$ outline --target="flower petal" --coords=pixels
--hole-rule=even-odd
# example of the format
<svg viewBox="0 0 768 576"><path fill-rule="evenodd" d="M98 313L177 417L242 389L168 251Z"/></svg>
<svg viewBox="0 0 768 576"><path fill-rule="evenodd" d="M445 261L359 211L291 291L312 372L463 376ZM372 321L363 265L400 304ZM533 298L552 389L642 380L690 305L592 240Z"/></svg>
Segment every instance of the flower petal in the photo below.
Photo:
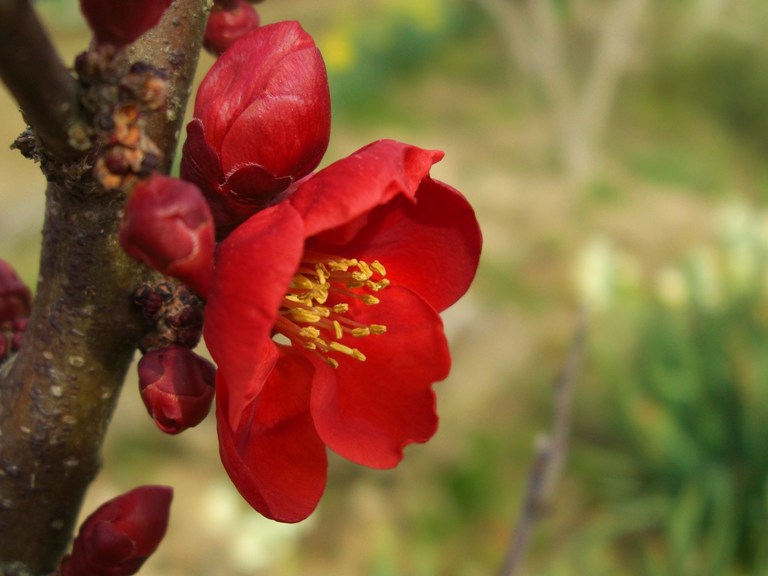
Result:
<svg viewBox="0 0 768 576"><path fill-rule="evenodd" d="M309 409L310 390L315 371L313 365L305 359L302 353L293 351L290 347L280 346L279 359L269 375L260 395L242 408L237 427L230 427L226 413L232 411L229 395L232 387L222 379L218 386L218 427L220 450L222 461L234 484L249 504L266 517L285 522L296 522L305 518L314 510L325 488L327 464L325 446L316 433Z"/></svg>
<svg viewBox="0 0 768 576"><path fill-rule="evenodd" d="M443 157L443 152L426 150L391 140L381 140L368 145L349 156L330 165L304 180L290 197L290 201L303 217L308 237L353 222L357 221L375 207L386 203L400 193L412 198L422 180L429 172L432 165Z"/></svg>
<svg viewBox="0 0 768 576"><path fill-rule="evenodd" d="M348 337L341 342L360 350L367 358L363 362L347 357L338 357L339 366L335 371L336 379L317 379L313 386L311 408L318 432L325 443L337 453L355 462L374 468L395 467L402 458L402 449L409 443L426 441L436 432L437 420L432 384L447 377L450 366L450 357L440 318L431 306L415 293L403 287L391 287L382 292L380 304L357 308L354 319L365 324L386 324L387 333L359 338Z"/></svg>
<svg viewBox="0 0 768 576"><path fill-rule="evenodd" d="M205 312L204 337L209 350L225 380L232 388L230 395L235 405L244 405L260 392L263 381L275 361L271 331L287 286L296 270L302 253L303 243L301 220L288 203L281 203L257 213L240 226L218 246L209 296Z"/></svg>
<svg viewBox="0 0 768 576"><path fill-rule="evenodd" d="M211 191L218 191L223 177L222 171L216 151L210 147L206 140L205 129L202 122L198 119L194 119L186 126L187 136L184 143L180 167L180 175L182 179L192 182L202 189L206 196L210 196Z"/></svg>
<svg viewBox="0 0 768 576"><path fill-rule="evenodd" d="M205 130L200 120L194 118L187 126L187 137L184 144L180 170L182 179L195 183L203 192L209 205L216 224L218 238L223 238L234 228L256 212L273 203L278 193L284 190L290 185L292 178L288 176L278 178L257 164L244 164L227 174L223 174L219 162L218 156L205 140Z"/></svg>
<svg viewBox="0 0 768 576"><path fill-rule="evenodd" d="M308 248L321 252L356 258L370 262L377 259L386 267L388 281L393 285L403 285L417 292L439 312L455 302L466 292L476 274L482 245L482 237L474 211L462 194L444 183L427 178L419 186L414 202L400 196L371 212L358 235L341 246L330 246L327 242L311 239L307 242ZM322 239L333 238L327 234L323 234Z"/></svg>

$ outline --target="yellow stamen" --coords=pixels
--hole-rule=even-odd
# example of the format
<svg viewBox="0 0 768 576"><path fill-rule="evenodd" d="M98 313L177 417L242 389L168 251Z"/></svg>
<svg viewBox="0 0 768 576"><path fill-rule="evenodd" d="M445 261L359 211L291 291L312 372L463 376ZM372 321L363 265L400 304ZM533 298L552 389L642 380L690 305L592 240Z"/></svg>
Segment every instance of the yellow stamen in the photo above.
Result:
<svg viewBox="0 0 768 576"><path fill-rule="evenodd" d="M358 350L336 342L331 342L329 345L330 349L355 358L362 361L365 361L366 357Z"/></svg>
<svg viewBox="0 0 768 576"><path fill-rule="evenodd" d="M370 264L370 268L374 270L377 273L382 276L386 276L386 270L382 264L377 260L375 261L374 261Z"/></svg>
<svg viewBox="0 0 768 576"><path fill-rule="evenodd" d="M294 308L289 311L289 315L296 321L302 323L315 323L321 320L322 316L309 310L298 308Z"/></svg>
<svg viewBox="0 0 768 576"><path fill-rule="evenodd" d="M302 328L299 332L299 336L300 336L309 340L315 339L320 337L320 331L314 327L309 326Z"/></svg>
<svg viewBox="0 0 768 576"><path fill-rule="evenodd" d="M389 286L389 280L384 277L386 270L379 261L367 262L352 258L340 258L330 255L307 252L291 282L282 304L279 317L275 324L275 331L285 336L293 343L317 354L329 365L336 369L340 362L327 354L336 353L365 362L366 356L359 350L341 342L347 337L358 338L384 334L387 326L380 324L365 325L346 316L350 310L350 302L357 300L367 305L376 305L381 301L370 292L378 292ZM330 298L333 302L325 305Z"/></svg>
<svg viewBox="0 0 768 576"><path fill-rule="evenodd" d="M387 287L390 283L388 279L385 278L377 282L371 281L370 280L365 283L366 286L376 292Z"/></svg>

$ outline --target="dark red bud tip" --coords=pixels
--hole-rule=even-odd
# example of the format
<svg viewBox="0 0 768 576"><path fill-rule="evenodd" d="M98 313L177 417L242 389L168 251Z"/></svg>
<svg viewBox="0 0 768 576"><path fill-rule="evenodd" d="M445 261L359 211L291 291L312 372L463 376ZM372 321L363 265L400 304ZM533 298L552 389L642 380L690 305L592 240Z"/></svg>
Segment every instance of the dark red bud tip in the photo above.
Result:
<svg viewBox="0 0 768 576"><path fill-rule="evenodd" d="M260 18L256 10L248 3L243 0L229 0L225 2L218 2L209 16L204 36L204 47L214 55L220 55L236 41L244 36L249 32L259 27L260 23Z"/></svg>
<svg viewBox="0 0 768 576"><path fill-rule="evenodd" d="M209 208L199 189L191 183L155 173L151 178L136 185L126 205L124 218L121 224L119 236L122 247L129 255L162 273L182 280L199 294L205 297L208 291L213 263L214 237L214 222Z"/></svg>
<svg viewBox="0 0 768 576"><path fill-rule="evenodd" d="M21 280L11 265L0 258L0 323L11 321L29 316L31 309L31 294L29 289Z"/></svg>
<svg viewBox="0 0 768 576"><path fill-rule="evenodd" d="M165 11L169 7L173 0L80 0L81 10L94 34L97 44L110 44L119 48L131 43L157 24Z"/></svg>
<svg viewBox="0 0 768 576"><path fill-rule="evenodd" d="M58 572L59 576L128 576L136 573L147 559L156 549L166 532L172 497L172 488L165 486L148 485L136 488L105 503L90 515L81 526L70 555L64 559Z"/></svg>
<svg viewBox="0 0 768 576"><path fill-rule="evenodd" d="M179 346L173 346L166 348L149 351L141 359L138 365L140 393L146 407L158 427L164 432L170 434L177 434L200 423L207 415L210 409L214 394L215 370L213 365L187 348Z"/></svg>

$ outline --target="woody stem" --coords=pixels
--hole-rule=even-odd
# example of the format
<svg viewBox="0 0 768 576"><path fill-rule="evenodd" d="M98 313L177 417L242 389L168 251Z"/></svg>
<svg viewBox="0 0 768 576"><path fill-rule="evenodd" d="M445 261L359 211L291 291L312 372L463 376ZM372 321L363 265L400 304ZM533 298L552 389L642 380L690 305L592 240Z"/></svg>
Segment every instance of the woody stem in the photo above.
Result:
<svg viewBox="0 0 768 576"><path fill-rule="evenodd" d="M64 156L52 155L61 162L50 170L39 277L32 316L20 351L0 368L0 574L12 573L20 561L38 575L53 571L72 534L82 499L99 468L101 445L123 380L143 329L138 310L133 307L131 297L135 287L147 279L152 272L129 259L121 250L116 235L125 200L125 191L105 191L81 162L67 164ZM176 0L156 28L131 48L130 57L169 71L169 108L147 118L146 131L163 153L165 171L170 168L199 52L206 18L206 0ZM49 118L43 111L49 104L33 101L25 112L48 152L48 131L58 135L49 142L61 144L61 108ZM24 13L29 6L26 0L0 0L0 32L7 31L9 17ZM0 42L3 80L19 63L8 65L8 50L18 49L28 41L8 48L5 35ZM74 166L83 169L77 178L50 179L51 172L70 173ZM46 76L35 81L41 92L50 92ZM21 104L25 91L10 87ZM32 81L19 73L19 85ZM40 106L40 115L29 113ZM90 158L98 151L91 151L83 158ZM37 71L39 63L29 56Z"/></svg>

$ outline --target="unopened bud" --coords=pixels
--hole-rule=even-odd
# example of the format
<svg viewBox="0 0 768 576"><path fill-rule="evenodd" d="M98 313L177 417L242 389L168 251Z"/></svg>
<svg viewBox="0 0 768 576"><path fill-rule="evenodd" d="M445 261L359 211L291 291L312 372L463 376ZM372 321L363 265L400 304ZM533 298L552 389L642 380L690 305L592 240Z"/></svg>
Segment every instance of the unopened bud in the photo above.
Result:
<svg viewBox="0 0 768 576"><path fill-rule="evenodd" d="M196 426L206 417L210 409L214 394L215 370L213 365L187 348L180 346L172 346L165 348L148 351L140 360L138 366L140 393L146 407L156 424L164 433L177 434L188 428Z"/></svg>
<svg viewBox="0 0 768 576"><path fill-rule="evenodd" d="M31 294L29 289L21 280L11 265L0 258L0 324L20 318L29 316L31 309Z"/></svg>
<svg viewBox="0 0 768 576"><path fill-rule="evenodd" d="M81 10L94 34L97 44L110 44L118 48L122 47L133 42L148 30L156 25L165 11L171 4L173 0L80 0Z"/></svg>
<svg viewBox="0 0 768 576"><path fill-rule="evenodd" d="M260 18L256 10L244 0L228 0L224 2L217 2L209 16L204 36L204 46L207 50L215 55L221 55L229 46L249 32L259 27L260 23Z"/></svg>
<svg viewBox="0 0 768 576"><path fill-rule="evenodd" d="M81 526L70 555L63 560L58 572L59 576L84 576L88 575L111 576L128 576L136 573L145 561L156 549L166 532L173 490L169 487L148 485L139 487L105 503L89 516Z"/></svg>
<svg viewBox="0 0 768 576"><path fill-rule="evenodd" d="M214 235L214 222L209 208L199 189L193 184L177 179L156 174L148 180L138 183L126 205L124 218L121 224L119 236L122 247L131 256L164 274L180 279L202 296L207 296L213 263Z"/></svg>
<svg viewBox="0 0 768 576"><path fill-rule="evenodd" d="M221 55L200 84L195 101L194 118L188 125L180 168L181 177L198 185L210 203L217 226L218 237L223 238L253 214L275 202L290 185L311 173L320 162L329 142L330 130L330 96L324 63L312 37L295 22L281 22L260 27L246 34Z"/></svg>

